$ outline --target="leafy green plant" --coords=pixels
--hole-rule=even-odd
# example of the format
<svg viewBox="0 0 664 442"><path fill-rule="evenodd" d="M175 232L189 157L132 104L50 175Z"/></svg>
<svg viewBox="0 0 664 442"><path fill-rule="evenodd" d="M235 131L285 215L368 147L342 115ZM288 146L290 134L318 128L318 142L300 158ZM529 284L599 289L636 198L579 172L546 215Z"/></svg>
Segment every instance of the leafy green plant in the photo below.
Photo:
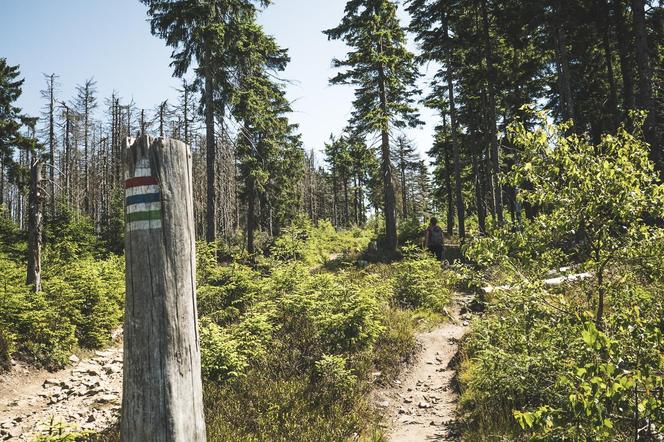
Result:
<svg viewBox="0 0 664 442"><path fill-rule="evenodd" d="M657 229L647 220L664 217L664 184L659 184L653 163L649 160L649 147L638 135L645 118L643 113L631 114L638 134L633 135L622 125L614 135L604 135L598 144L592 144L585 136L565 135L566 126L557 126L548 122L545 114L539 113L539 127L529 131L523 123L517 122L508 127L509 140L521 149L520 165L514 167L510 179L511 183L521 187L521 198L532 205L544 208L532 223L542 225L556 241L566 240L573 243L574 255L592 269L597 282L596 321L599 327L603 319L606 290L604 284L607 266L623 257L625 251L657 235Z"/></svg>
<svg viewBox="0 0 664 442"><path fill-rule="evenodd" d="M407 249L406 257L401 261L393 264L394 270L393 281L394 289L393 300L394 304L402 308L409 308L413 309L424 308L437 312L442 312L452 296L449 290L450 284L446 277L446 273L442 270L440 262L428 253L412 249Z"/></svg>

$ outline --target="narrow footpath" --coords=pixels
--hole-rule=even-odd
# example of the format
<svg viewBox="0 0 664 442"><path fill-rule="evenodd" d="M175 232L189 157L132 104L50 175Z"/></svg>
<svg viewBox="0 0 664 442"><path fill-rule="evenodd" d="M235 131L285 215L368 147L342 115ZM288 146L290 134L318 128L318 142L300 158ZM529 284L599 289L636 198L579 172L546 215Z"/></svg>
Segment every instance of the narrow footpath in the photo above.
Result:
<svg viewBox="0 0 664 442"><path fill-rule="evenodd" d="M430 331L418 334L417 338L420 349L415 363L404 372L394 387L381 391L377 396L377 406L384 408L388 427L388 440L395 442L417 442L434 440L443 441L455 441L460 439L456 429L456 407L458 396L451 384L455 374L455 368L450 364L457 353L459 341L466 332L470 317L469 313L462 313L463 308L472 298L457 293L451 307L451 321L441 325Z"/></svg>

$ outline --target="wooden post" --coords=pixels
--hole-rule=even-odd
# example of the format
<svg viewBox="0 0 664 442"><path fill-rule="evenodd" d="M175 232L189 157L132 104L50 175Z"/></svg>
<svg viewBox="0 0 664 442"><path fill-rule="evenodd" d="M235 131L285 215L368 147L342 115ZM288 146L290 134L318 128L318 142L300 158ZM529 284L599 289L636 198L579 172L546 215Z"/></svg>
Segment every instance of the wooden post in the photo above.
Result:
<svg viewBox="0 0 664 442"><path fill-rule="evenodd" d="M135 140L127 138L126 161L126 202L126 298L124 332L124 374L121 435L122 442L147 441L191 442L206 441L203 408L200 357L195 297L195 244L192 187L192 162L189 147L182 142L168 139L153 139L144 135Z"/></svg>
<svg viewBox="0 0 664 442"><path fill-rule="evenodd" d="M43 197L41 190L43 164L42 159L38 158L33 161L30 170L31 175L28 202L28 247L27 268L26 283L33 286L33 292L41 292L41 255L43 222L42 205Z"/></svg>

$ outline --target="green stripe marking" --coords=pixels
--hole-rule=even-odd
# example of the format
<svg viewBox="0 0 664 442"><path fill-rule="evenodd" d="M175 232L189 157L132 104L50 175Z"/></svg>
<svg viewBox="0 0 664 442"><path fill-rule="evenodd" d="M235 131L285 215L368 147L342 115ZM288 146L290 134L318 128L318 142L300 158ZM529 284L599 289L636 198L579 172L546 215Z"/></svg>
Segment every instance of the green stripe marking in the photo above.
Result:
<svg viewBox="0 0 664 442"><path fill-rule="evenodd" d="M154 220L160 220L161 216L160 209L157 210L138 212L131 213L127 215L127 222L139 221Z"/></svg>

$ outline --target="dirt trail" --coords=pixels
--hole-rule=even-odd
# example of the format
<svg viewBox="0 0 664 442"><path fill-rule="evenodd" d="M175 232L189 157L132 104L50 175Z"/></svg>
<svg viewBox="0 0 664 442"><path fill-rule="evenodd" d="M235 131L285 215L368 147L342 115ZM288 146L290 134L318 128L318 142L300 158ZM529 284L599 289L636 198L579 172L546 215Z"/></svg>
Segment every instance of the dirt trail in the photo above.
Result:
<svg viewBox="0 0 664 442"><path fill-rule="evenodd" d="M417 338L421 348L415 363L403 374L395 387L379 392L376 403L378 407L385 408L389 427L388 438L392 442L427 441L431 440L450 441L458 440L459 436L455 431L457 395L450 383L456 372L449 366L458 349L458 342L466 332L469 317L461 314L461 309L471 298L457 294L453 303L452 320L437 327L432 331L418 334Z"/></svg>
<svg viewBox="0 0 664 442"><path fill-rule="evenodd" d="M92 357L78 361L76 357L72 357L72 364L69 368L53 373L42 370L31 369L22 363L17 363L10 374L0 376L0 441L31 441L37 435L47 430L50 422L65 424L67 428L98 431L106 428L116 420L119 413L122 381L122 349L121 344L104 351L96 351Z"/></svg>

